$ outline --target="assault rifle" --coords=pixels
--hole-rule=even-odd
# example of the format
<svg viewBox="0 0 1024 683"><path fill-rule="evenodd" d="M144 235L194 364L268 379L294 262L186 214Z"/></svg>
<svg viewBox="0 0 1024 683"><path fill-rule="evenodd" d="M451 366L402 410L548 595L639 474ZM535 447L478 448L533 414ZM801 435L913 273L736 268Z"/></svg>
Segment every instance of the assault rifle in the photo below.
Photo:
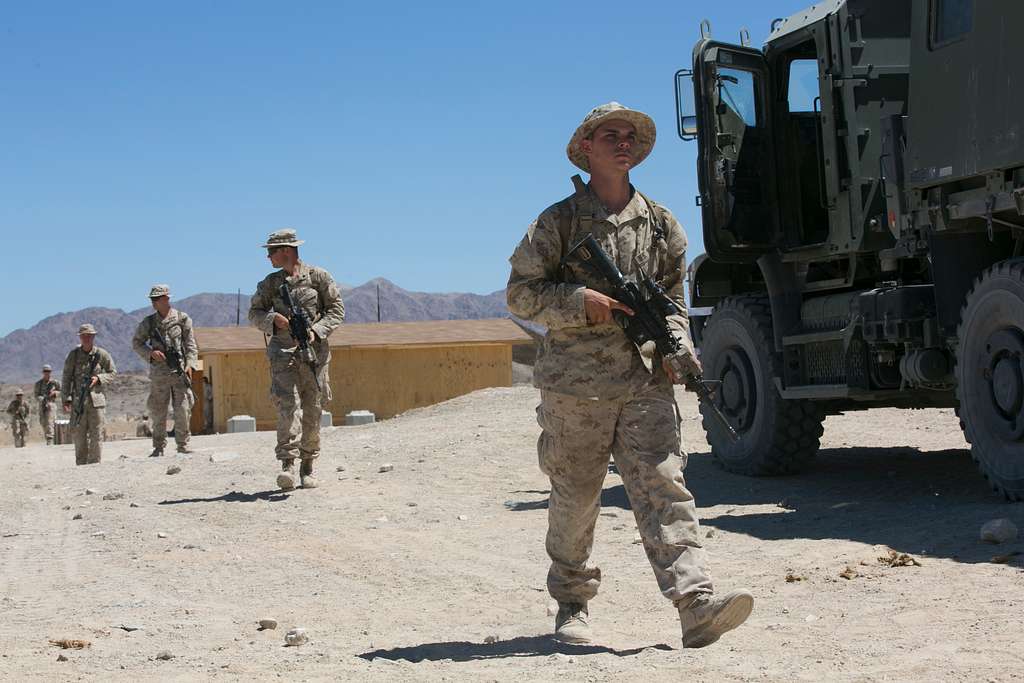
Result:
<svg viewBox="0 0 1024 683"><path fill-rule="evenodd" d="M89 367L82 384L78 389L78 393L77 400L73 406L70 425L75 428L79 423L85 411L85 402L91 387L91 380L93 376L99 360L99 352L94 350Z"/></svg>
<svg viewBox="0 0 1024 683"><path fill-rule="evenodd" d="M591 234L588 234L570 249L563 260L563 265L579 262L606 282L609 289L607 294L632 309L635 315L630 316L620 310L613 310L613 316L631 341L639 347L648 342L654 342L656 348L663 358L673 367L686 389L696 394L699 401L732 441L736 441L739 437L714 400L714 392L710 385L714 384L693 373L682 372L677 360L682 347L671 331L666 320L668 316L679 314L679 309L660 285L651 278L643 269L639 267L639 284L626 281L618 269Z"/></svg>
<svg viewBox="0 0 1024 683"><path fill-rule="evenodd" d="M290 312L289 325L290 334L296 341L298 345L298 353L302 361L306 363L311 371L318 391L322 391L318 377L316 353L309 341L309 334L312 329L312 324L305 310L301 307L294 303L286 283L282 283L279 289L282 300Z"/></svg>
<svg viewBox="0 0 1024 683"><path fill-rule="evenodd" d="M152 331L152 336L163 348L163 352L167 366L176 374L183 378L187 392L192 393L192 384L183 358L179 350L170 344L159 328L158 324L154 324Z"/></svg>

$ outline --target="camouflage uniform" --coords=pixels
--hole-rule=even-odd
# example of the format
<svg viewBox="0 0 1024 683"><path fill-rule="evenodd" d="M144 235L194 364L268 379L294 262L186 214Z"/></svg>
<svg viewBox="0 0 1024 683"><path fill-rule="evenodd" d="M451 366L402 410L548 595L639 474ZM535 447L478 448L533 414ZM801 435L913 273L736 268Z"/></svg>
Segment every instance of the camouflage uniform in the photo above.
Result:
<svg viewBox="0 0 1024 683"><path fill-rule="evenodd" d="M45 439L47 445L51 445L54 439L55 397L60 395L61 383L53 379L48 380L40 379L34 384L34 395L39 406L39 419Z"/></svg>
<svg viewBox="0 0 1024 683"><path fill-rule="evenodd" d="M539 465L551 482L546 549L552 561L547 581L550 594L561 603L585 603L597 594L601 570L588 564L609 455L613 456L623 480L648 557L663 595L676 603L712 591L694 500L683 479L686 456L680 450L679 419L672 383L653 353L640 353L616 323L588 325L584 303L583 288L607 291L607 285L588 272L563 271L558 264L571 245L590 232L628 280L636 277L640 266L663 286L682 311L686 310L683 291L686 239L681 226L666 208L646 201L637 191L619 215L609 215L596 194L580 182L576 193L546 209L532 225L510 259L511 273L506 294L511 313L548 326L534 369L534 383L541 391L538 421L543 430L538 442ZM686 314L670 317L669 324L684 349L691 349Z"/></svg>
<svg viewBox="0 0 1024 683"><path fill-rule="evenodd" d="M270 336L267 351L271 373L271 398L278 410L276 455L279 460L287 461L297 458L309 461L318 457L320 448L320 420L323 405L331 400L328 371L330 356L328 336L344 320L344 307L339 290L330 274L325 270L300 262L292 276L281 270L273 272L258 284L248 315L249 322ZM292 314L282 301L278 287L287 282L293 302L304 309L312 323L316 339L313 345L317 357L316 372L322 391L318 391L311 368L297 356L297 345L288 328L275 329L274 319L276 312L289 318Z"/></svg>
<svg viewBox="0 0 1024 683"><path fill-rule="evenodd" d="M87 393L81 416L77 425L73 425L73 437L75 448L76 465L100 463L102 448L102 435L104 427L106 402L104 388L114 377L116 370L111 356L106 350L94 345L91 352L87 353L80 346L73 349L66 358L63 371L64 403L71 405L74 412L81 388L88 385L90 381L89 369L95 357L97 362L93 373L98 379L97 384Z"/></svg>
<svg viewBox="0 0 1024 683"><path fill-rule="evenodd" d="M23 395L20 391L9 405L6 412L11 416L11 424L14 440L14 447L24 447L28 429L28 418L30 413L29 404L23 399Z"/></svg>
<svg viewBox="0 0 1024 683"><path fill-rule="evenodd" d="M167 351L156 337L155 330L159 329L164 339L177 350L187 368L195 369L198 359L198 349L193 333L193 323L188 315L171 307L166 317L161 319L158 312L151 313L139 323L132 341L133 350L149 364L150 392L147 407L152 420L152 442L155 450L162 451L167 443L167 415L169 402L173 407L175 440L179 451L186 451L190 436L190 414L194 399L186 384L186 377L177 373L164 361L151 360L150 355L154 350Z"/></svg>

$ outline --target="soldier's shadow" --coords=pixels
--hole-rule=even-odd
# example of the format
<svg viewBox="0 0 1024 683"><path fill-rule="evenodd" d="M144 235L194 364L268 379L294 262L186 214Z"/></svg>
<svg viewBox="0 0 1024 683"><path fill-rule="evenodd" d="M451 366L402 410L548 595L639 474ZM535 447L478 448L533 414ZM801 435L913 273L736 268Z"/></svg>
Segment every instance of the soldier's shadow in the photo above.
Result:
<svg viewBox="0 0 1024 683"><path fill-rule="evenodd" d="M434 661L449 660L455 662L465 662L512 657L533 657L560 654L570 656L609 654L619 657L635 656L646 650L672 651L673 647L663 644L620 650L598 645L577 645L562 643L546 636L524 636L492 643L477 643L466 641L457 641L429 643L414 646L375 650L358 654L360 658L370 661L379 658L393 661L402 660L417 663L425 660Z"/></svg>
<svg viewBox="0 0 1024 683"><path fill-rule="evenodd" d="M252 503L257 501L261 501L277 502L289 499L289 494L280 490L269 490L253 493L247 493L239 491L232 491L220 496L205 498L189 498L174 500L165 500L158 503L160 505L170 505L194 503L211 503L220 502L243 503Z"/></svg>

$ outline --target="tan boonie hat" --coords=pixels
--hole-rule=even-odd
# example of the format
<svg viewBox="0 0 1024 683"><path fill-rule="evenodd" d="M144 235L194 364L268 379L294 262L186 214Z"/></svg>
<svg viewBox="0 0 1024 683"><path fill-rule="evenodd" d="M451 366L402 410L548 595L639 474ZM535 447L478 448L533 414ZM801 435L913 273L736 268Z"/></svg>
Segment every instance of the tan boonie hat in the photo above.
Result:
<svg viewBox="0 0 1024 683"><path fill-rule="evenodd" d="M16 397L18 395L24 395L24 391L23 390L19 388L20 389L16 389L15 393Z"/></svg>
<svg viewBox="0 0 1024 683"><path fill-rule="evenodd" d="M276 231L270 234L266 243L261 246L264 248L283 246L288 246L297 247L305 242L302 240L298 240L296 230L288 228Z"/></svg>
<svg viewBox="0 0 1024 683"><path fill-rule="evenodd" d="M92 335L96 335L97 333L95 328L92 324L86 323L80 326L78 330L78 334L81 335L85 334Z"/></svg>
<svg viewBox="0 0 1024 683"><path fill-rule="evenodd" d="M158 298L164 296L170 296L170 291L169 286L165 284L158 284L151 287L149 294L149 298L152 299Z"/></svg>
<svg viewBox="0 0 1024 683"><path fill-rule="evenodd" d="M51 371L52 371L52 367L48 364L44 364L42 367L42 371L46 372Z"/></svg>
<svg viewBox="0 0 1024 683"><path fill-rule="evenodd" d="M569 159L574 165L586 172L590 172L588 160L580 147L581 141L589 137L597 127L610 120L623 120L632 124L636 130L638 151L637 156L637 164L641 163L650 153L654 145L656 137L656 127L654 121L646 114L626 107L615 101L597 106L589 112L568 143L566 151Z"/></svg>

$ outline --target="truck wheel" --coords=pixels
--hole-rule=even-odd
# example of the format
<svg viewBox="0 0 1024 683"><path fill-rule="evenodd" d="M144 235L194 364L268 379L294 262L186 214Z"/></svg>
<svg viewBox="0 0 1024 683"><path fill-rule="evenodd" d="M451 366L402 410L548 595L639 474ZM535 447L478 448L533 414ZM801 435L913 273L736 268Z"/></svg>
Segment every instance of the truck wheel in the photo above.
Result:
<svg viewBox="0 0 1024 683"><path fill-rule="evenodd" d="M715 401L739 436L737 441L731 442L702 405L701 410L704 428L715 459L726 470L747 475L760 476L798 472L806 466L818 451L823 428L824 414L817 404L802 400L784 400L779 394L774 381L781 371L775 355L770 309L766 298L745 296L729 298L717 306L707 321L702 336L701 355L705 379L721 381L716 390Z"/></svg>
<svg viewBox="0 0 1024 683"><path fill-rule="evenodd" d="M1010 500L1024 500L1024 260L998 262L976 279L961 311L956 371L959 415L966 440L971 443L971 455L994 489Z"/></svg>

